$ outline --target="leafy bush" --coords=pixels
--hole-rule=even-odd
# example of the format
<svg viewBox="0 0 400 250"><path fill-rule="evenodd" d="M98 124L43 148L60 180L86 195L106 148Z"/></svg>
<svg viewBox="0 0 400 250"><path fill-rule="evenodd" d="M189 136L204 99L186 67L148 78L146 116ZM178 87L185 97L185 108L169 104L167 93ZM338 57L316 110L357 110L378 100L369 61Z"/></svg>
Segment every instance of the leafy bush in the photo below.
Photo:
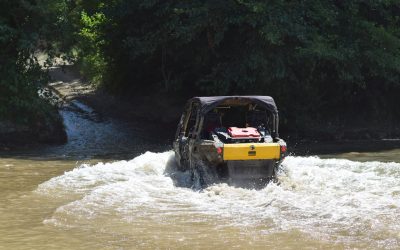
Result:
<svg viewBox="0 0 400 250"><path fill-rule="evenodd" d="M95 13L90 16L84 11L82 11L80 23L81 27L78 34L77 45L79 49L78 59L78 63L80 66L81 72L92 84L101 83L103 78L103 74L105 71L107 65L103 55L102 47L105 43L101 34L101 25L103 25L106 20L104 14L100 13Z"/></svg>
<svg viewBox="0 0 400 250"><path fill-rule="evenodd" d="M45 119L57 119L54 108L45 100L38 97L38 90L49 81L47 75L43 70L34 54L40 49L50 52L56 51L52 44L60 34L53 28L59 24L57 15L52 11L62 6L54 1L26 1L19 0L15 1L0 1L0 72L1 76L0 81L0 120L7 120L34 126L39 122Z"/></svg>

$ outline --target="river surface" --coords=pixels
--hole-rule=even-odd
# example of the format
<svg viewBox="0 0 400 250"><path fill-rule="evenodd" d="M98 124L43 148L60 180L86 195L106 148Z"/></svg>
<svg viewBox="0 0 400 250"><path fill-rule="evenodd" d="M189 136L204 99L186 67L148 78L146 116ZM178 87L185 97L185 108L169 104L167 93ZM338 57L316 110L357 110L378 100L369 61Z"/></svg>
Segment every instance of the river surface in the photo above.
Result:
<svg viewBox="0 0 400 250"><path fill-rule="evenodd" d="M140 130L133 124L125 124L99 117L94 111L80 103L62 109L69 140L66 145L9 152L1 152L0 160L0 249L331 249L400 249L400 149L364 153L354 152L314 156L290 156L285 159L282 170L279 174L279 184L270 184L262 190L253 190L231 187L224 184L213 185L202 191L192 190L189 175L177 171L173 154L168 145L155 140L158 133Z"/></svg>

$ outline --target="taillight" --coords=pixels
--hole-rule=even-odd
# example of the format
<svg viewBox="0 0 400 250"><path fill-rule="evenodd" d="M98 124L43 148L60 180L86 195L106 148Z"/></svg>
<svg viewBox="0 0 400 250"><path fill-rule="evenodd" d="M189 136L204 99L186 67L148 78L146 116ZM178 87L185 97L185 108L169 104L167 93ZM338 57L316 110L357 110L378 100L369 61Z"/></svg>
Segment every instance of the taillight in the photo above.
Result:
<svg viewBox="0 0 400 250"><path fill-rule="evenodd" d="M287 151L287 146L285 145L281 145L281 152L284 153Z"/></svg>
<svg viewBox="0 0 400 250"><path fill-rule="evenodd" d="M223 151L222 147L217 147L217 152L220 156L221 155Z"/></svg>

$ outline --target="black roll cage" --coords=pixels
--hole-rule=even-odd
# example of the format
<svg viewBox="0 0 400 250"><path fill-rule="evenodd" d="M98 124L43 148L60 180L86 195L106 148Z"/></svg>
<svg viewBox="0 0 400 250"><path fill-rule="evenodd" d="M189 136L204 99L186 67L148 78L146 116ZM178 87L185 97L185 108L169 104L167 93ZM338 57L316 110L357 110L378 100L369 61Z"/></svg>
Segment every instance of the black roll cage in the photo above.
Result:
<svg viewBox="0 0 400 250"><path fill-rule="evenodd" d="M186 103L184 111L181 117L180 122L178 128L176 132L176 138L183 137L187 133L187 137L195 139L200 137L197 136L200 134L203 127L204 120L204 116L211 110L203 108L199 99L193 98ZM278 139L279 137L278 129L279 125L279 117L278 112L276 106L272 113L271 107L263 105L263 103L257 102L257 104L265 108L272 116L272 122L271 135L274 140ZM187 131L188 127L189 120L192 114L193 109L197 108L195 116L196 115L194 127L194 131Z"/></svg>

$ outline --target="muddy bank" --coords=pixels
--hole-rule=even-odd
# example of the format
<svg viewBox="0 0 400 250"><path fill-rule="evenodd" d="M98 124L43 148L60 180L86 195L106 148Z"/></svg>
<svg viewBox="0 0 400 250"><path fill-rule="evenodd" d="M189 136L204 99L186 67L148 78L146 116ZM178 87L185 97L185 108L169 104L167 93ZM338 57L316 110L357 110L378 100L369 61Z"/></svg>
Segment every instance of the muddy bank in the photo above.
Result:
<svg viewBox="0 0 400 250"><path fill-rule="evenodd" d="M35 123L31 124L20 124L16 122L4 120L0 122L0 150L6 150L10 148L18 148L27 146L35 144L61 144L67 142L67 137L64 128L63 122L56 110L44 118L38 118Z"/></svg>
<svg viewBox="0 0 400 250"><path fill-rule="evenodd" d="M165 95L139 96L141 97L123 98L108 94L102 89L87 83L74 66L65 66L63 67L55 67L50 70L50 75L52 79L50 85L62 98L65 103L69 103L75 100L83 103L91 108L102 117L116 119L128 123L133 123L140 127L145 133L152 134L161 141L172 139L176 129L176 125L180 117L183 108L183 104L175 99Z"/></svg>
<svg viewBox="0 0 400 250"><path fill-rule="evenodd" d="M124 120L139 120L149 125L154 125L162 129L163 133L167 133L172 139L186 100L178 99L172 96L156 94L149 96L135 97L131 99L124 99L110 95L100 90L85 95L79 96L77 98L105 115ZM298 128L289 122L280 124L280 136L284 139L297 144L303 144L315 142L329 143L339 144L345 141L385 141L385 146L388 142L387 139L400 139L400 129L387 121L381 121L377 124L364 121L356 121L352 124L345 125L332 125L329 121L323 122L316 122L308 127Z"/></svg>
<svg viewBox="0 0 400 250"><path fill-rule="evenodd" d="M58 122L45 122L45 124L23 125L8 121L0 121L0 146L3 149L32 145L37 144L61 144L67 142L67 137L65 133L64 128L62 121Z"/></svg>
<svg viewBox="0 0 400 250"><path fill-rule="evenodd" d="M169 142L173 140L176 126L182 111L185 100L175 98L174 96L158 94L129 98L124 98L111 95L85 82L74 66L51 68L50 73L53 80L50 84L62 97L65 102L69 102L77 100L89 106L101 116L107 118L111 118L130 123L134 123L136 127L141 128L148 136L164 142ZM293 152L299 155L314 153L326 153L350 151L371 151L383 149L395 148L400 146L399 140L386 140L400 137L400 130L383 122L378 125L355 124L341 127L333 125L328 122L324 123L315 123L307 128L295 128L290 126L289 122L281 124L280 134L283 139L287 140Z"/></svg>

